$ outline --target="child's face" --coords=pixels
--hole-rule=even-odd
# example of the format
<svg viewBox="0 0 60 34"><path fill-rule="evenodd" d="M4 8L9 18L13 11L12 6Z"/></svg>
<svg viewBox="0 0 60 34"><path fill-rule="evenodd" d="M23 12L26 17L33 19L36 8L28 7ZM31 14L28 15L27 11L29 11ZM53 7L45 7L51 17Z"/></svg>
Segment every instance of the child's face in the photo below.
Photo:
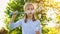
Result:
<svg viewBox="0 0 60 34"><path fill-rule="evenodd" d="M26 6L25 9L25 13L29 14L33 14L34 12L34 6L31 4L30 4Z"/></svg>
<svg viewBox="0 0 60 34"><path fill-rule="evenodd" d="M28 16L28 17L32 18L33 15L35 11L34 10L34 6L31 4L27 5L25 8L25 12Z"/></svg>

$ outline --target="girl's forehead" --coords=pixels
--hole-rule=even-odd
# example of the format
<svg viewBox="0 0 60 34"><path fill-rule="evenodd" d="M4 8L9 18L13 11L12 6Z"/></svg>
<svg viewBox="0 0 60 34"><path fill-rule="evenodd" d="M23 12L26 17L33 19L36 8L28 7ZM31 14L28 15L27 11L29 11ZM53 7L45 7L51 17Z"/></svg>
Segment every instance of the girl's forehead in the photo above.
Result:
<svg viewBox="0 0 60 34"><path fill-rule="evenodd" d="M25 4L24 9L24 11L31 9L34 10L35 8L33 4Z"/></svg>

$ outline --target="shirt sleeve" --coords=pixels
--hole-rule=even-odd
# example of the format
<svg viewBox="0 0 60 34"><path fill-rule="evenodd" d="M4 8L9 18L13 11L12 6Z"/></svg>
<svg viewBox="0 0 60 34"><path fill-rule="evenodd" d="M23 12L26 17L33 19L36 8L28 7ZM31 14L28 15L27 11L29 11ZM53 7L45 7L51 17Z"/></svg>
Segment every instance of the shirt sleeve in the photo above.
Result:
<svg viewBox="0 0 60 34"><path fill-rule="evenodd" d="M17 27L22 26L22 19L19 20L15 23L9 23L9 29L12 30L16 28Z"/></svg>
<svg viewBox="0 0 60 34"><path fill-rule="evenodd" d="M42 30L41 25L39 20L37 20L36 23L36 31L37 31L41 32L39 33L42 34Z"/></svg>

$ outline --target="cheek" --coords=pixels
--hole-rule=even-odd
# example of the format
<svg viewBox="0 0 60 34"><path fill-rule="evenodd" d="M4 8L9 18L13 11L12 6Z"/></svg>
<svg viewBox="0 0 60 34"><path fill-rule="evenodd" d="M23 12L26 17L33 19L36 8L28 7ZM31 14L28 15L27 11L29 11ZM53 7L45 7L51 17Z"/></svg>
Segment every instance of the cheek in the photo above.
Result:
<svg viewBox="0 0 60 34"><path fill-rule="evenodd" d="M24 13L28 14L28 11L24 11Z"/></svg>

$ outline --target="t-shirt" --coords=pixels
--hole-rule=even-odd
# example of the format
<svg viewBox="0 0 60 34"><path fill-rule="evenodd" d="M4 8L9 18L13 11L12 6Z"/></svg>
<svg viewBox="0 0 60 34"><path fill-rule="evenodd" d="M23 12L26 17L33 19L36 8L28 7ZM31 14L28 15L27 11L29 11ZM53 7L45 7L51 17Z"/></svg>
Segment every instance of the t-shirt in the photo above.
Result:
<svg viewBox="0 0 60 34"><path fill-rule="evenodd" d="M36 34L36 31L40 31L40 34L42 34L41 28L40 24L41 25L39 20L34 21L29 19L28 18L26 24L24 20L25 19L21 19L19 20L15 23L11 23L9 24L9 28L12 30L16 28L17 27L21 26L22 28L22 34Z"/></svg>

